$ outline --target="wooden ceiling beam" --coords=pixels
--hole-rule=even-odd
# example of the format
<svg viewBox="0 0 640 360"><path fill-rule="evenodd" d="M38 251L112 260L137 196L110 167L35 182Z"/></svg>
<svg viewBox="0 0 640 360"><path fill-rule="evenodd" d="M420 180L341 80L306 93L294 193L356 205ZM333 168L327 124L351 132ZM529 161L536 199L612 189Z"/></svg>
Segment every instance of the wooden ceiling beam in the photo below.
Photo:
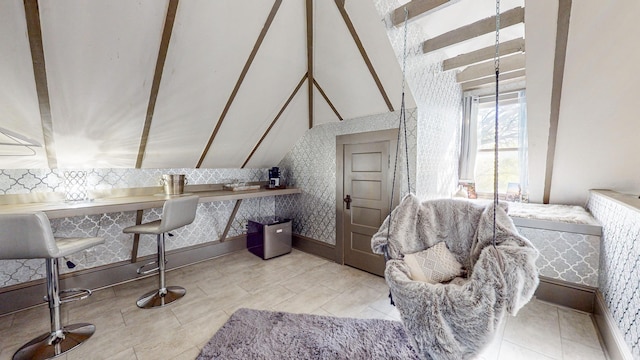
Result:
<svg viewBox="0 0 640 360"><path fill-rule="evenodd" d="M450 58L443 61L443 71L447 71L493 59L495 55L495 46L490 46L478 50L456 56L457 57ZM515 53L525 53L525 42L524 38L513 39L499 44L499 57Z"/></svg>
<svg viewBox="0 0 640 360"><path fill-rule="evenodd" d="M270 12L249 56L232 91L228 100L207 143L195 168L200 168L216 136L238 92L249 69L275 17L282 2L282 0L275 0Z"/></svg>
<svg viewBox="0 0 640 360"><path fill-rule="evenodd" d="M493 61L487 61L482 63L470 66L456 75L456 79L458 83L462 83L487 77L494 76L495 78L495 69ZM500 58L500 73L505 74L509 72L525 69L525 54L519 54Z"/></svg>
<svg viewBox="0 0 640 360"><path fill-rule="evenodd" d="M495 84L495 73L493 77L487 77L480 79L467 82L461 84L462 91L467 91L477 89L486 86L490 85ZM500 82L505 82L510 81L521 80L526 77L526 71L523 69L507 73L500 73L499 78Z"/></svg>
<svg viewBox="0 0 640 360"><path fill-rule="evenodd" d="M394 26L398 26L404 23L405 19L405 8L408 13L407 20L409 21L419 16L426 15L429 13L436 11L457 1L458 0L412 0L406 4L395 9L391 15L391 21Z"/></svg>
<svg viewBox="0 0 640 360"><path fill-rule="evenodd" d="M423 42L423 53L427 53L459 43L488 33L495 32L496 28L496 16L492 16L445 33ZM517 7L500 14L500 29L505 28L520 23L524 22L524 7Z"/></svg>
<svg viewBox="0 0 640 360"><path fill-rule="evenodd" d="M343 118L339 113L333 104L330 100L317 81L314 78L314 84L315 86L318 90L321 95L333 111L340 121L343 121Z"/></svg>
<svg viewBox="0 0 640 360"><path fill-rule="evenodd" d="M155 69L145 120L141 137L139 147L135 168L137 169L141 168L145 153L157 98L159 90L164 67L177 11L179 0L170 0L168 5L161 41L158 52Z"/></svg>
<svg viewBox="0 0 640 360"><path fill-rule="evenodd" d="M554 62L550 111L550 121L546 162L545 179L543 193L543 204L549 204L551 189L558 129L560 113L561 97L562 93L565 63L572 4L572 0L559 0L558 11Z"/></svg>
<svg viewBox="0 0 640 360"><path fill-rule="evenodd" d="M385 102L390 112L394 112L393 106L382 84L368 55L346 10L344 0L335 0L336 5L348 29L351 34L354 41L359 50L362 57L370 72L373 79L377 86L379 91Z"/></svg>
<svg viewBox="0 0 640 360"><path fill-rule="evenodd" d="M58 167L55 146L49 94L42 37L42 33L38 2L37 0L24 0L25 15L35 81L36 91L38 99L39 108L41 119L44 144L49 168L54 169Z"/></svg>
<svg viewBox="0 0 640 360"><path fill-rule="evenodd" d="M310 130L313 126L314 103L313 100L313 81L314 83L313 70L313 0L306 0L306 17L307 53L308 99L308 117L309 123L308 127Z"/></svg>
<svg viewBox="0 0 640 360"><path fill-rule="evenodd" d="M308 74L304 74L302 78L297 85L289 97L273 120L260 139L254 147L240 168L245 168L245 167L262 143L273 127L279 119L288 106L295 96L301 87L305 80L308 80Z"/></svg>

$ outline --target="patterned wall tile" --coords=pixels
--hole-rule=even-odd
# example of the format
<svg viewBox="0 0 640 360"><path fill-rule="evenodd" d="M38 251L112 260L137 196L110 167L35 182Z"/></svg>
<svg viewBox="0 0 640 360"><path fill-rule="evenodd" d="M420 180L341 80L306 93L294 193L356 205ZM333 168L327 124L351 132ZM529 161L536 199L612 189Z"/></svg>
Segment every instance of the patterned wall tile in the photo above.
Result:
<svg viewBox="0 0 640 360"><path fill-rule="evenodd" d="M615 201L602 194L592 192L588 202L588 207L596 219L602 223L603 229L601 248L599 283L599 288L603 295L607 306L631 350L634 358L640 358L640 209L632 209Z"/></svg>
<svg viewBox="0 0 640 360"><path fill-rule="evenodd" d="M525 237L541 252L536 264L541 275L570 282L594 287L598 287L598 276L600 245L600 237L597 236L524 227L517 227L518 231Z"/></svg>
<svg viewBox="0 0 640 360"><path fill-rule="evenodd" d="M460 128L462 112L462 91L456 80L456 71L442 71L443 55L423 54L421 44L429 35L418 23L410 23L407 28L406 37L406 77L408 85L416 102L418 111L417 128L417 188L417 196L426 199L449 197L457 188ZM406 2L398 0L375 0L375 6L387 29L387 34L398 59L399 64L403 64L404 56L405 26L393 27L390 18L391 12Z"/></svg>
<svg viewBox="0 0 640 360"><path fill-rule="evenodd" d="M56 237L82 237L99 236L105 239L104 244L72 255L61 261L61 274L130 259L134 235L121 233L124 228L135 224L135 212L113 213L51 220L52 228ZM268 176L268 169L82 169L86 174L87 189L104 189L158 186L161 175L166 173L185 174L190 184L224 183L236 179L240 181L266 181ZM171 232L174 236L166 238L166 249L171 250L218 240L222 234L234 207L235 201L200 203L194 223ZM22 193L64 191L64 171L40 169L14 170L2 169L0 173L0 194L18 194ZM0 288L45 277L44 260L34 259L32 260L0 260ZM244 233L247 221L258 216L273 216L275 212L275 197L243 200L227 237L237 236ZM157 252L155 236L143 235L140 241L138 256L152 255ZM143 222L152 221L161 217L162 208L143 211ZM74 262L75 266L72 270L66 266L66 261Z"/></svg>

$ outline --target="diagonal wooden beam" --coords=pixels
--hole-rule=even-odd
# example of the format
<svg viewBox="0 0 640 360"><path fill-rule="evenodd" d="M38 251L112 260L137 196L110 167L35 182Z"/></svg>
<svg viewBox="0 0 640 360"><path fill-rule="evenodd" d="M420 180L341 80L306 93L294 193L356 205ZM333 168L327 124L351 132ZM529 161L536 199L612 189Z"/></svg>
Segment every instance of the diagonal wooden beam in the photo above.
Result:
<svg viewBox="0 0 640 360"><path fill-rule="evenodd" d="M426 15L431 12L436 11L457 1L455 0L412 0L406 4L395 9L391 15L391 20L394 27L404 23L405 19L405 7L408 12L408 19L409 21L419 16Z"/></svg>
<svg viewBox="0 0 640 360"><path fill-rule="evenodd" d="M145 120L141 137L139 147L135 168L141 168L148 140L148 137L154 113L157 98L159 90L165 62L171 37L179 0L170 0L168 6L160 45L157 58L155 70Z"/></svg>
<svg viewBox="0 0 640 360"><path fill-rule="evenodd" d="M480 79L461 83L462 91L466 91L476 89L484 86L491 85L495 84L495 77L487 77ZM502 83L513 80L525 78L527 72L523 69L507 73L500 73L499 78L500 82Z"/></svg>
<svg viewBox="0 0 640 360"><path fill-rule="evenodd" d="M551 98L550 121L546 163L545 180L543 194L543 203L548 205L550 198L550 193L551 189L554 164L556 143L559 120L559 116L563 83L565 61L572 4L572 0L560 0L558 7L557 25L555 51Z"/></svg>
<svg viewBox="0 0 640 360"><path fill-rule="evenodd" d="M55 148L51 110L47 79L40 18L38 0L24 0L25 15L33 69L41 119L44 142L48 163L48 167L52 169L57 168L57 158Z"/></svg>
<svg viewBox="0 0 640 360"><path fill-rule="evenodd" d="M260 139L254 147L240 168L244 168L260 146L263 141L276 123L289 104L295 96L301 87L305 80L308 80L308 74L305 74L299 82L289 97L273 120Z"/></svg>
<svg viewBox="0 0 640 360"><path fill-rule="evenodd" d="M495 54L495 46L492 45L478 50L456 56L457 57L450 58L443 61L443 70L446 71L451 70L489 60L494 58ZM525 42L524 38L513 39L499 44L499 55L500 57L511 54L521 52L525 52Z"/></svg>
<svg viewBox="0 0 640 360"><path fill-rule="evenodd" d="M236 216L243 199L237 199L235 203L234 207L223 232L220 237L219 242L224 242L230 230L234 220Z"/></svg>
<svg viewBox="0 0 640 360"><path fill-rule="evenodd" d="M482 35L496 31L496 16L492 16L462 27L456 29L422 42L423 53L427 53L459 43ZM524 22L524 7L518 7L500 14L500 29L505 28L520 23Z"/></svg>
<svg viewBox="0 0 640 360"><path fill-rule="evenodd" d="M470 66L456 75L457 82L460 83L479 79L492 76L495 76L495 69L493 61L487 61L482 63ZM500 58L500 73L505 74L512 71L520 70L525 68L525 54L518 54Z"/></svg>
<svg viewBox="0 0 640 360"><path fill-rule="evenodd" d="M379 78L358 35L356 30L347 13L345 7L344 0L335 0L336 5L348 29L351 34L354 41L360 52L362 57L370 72L390 112L394 111L393 107Z"/></svg>
<svg viewBox="0 0 640 360"><path fill-rule="evenodd" d="M306 24L307 46L307 59L308 93L308 116L309 124L308 128L311 129L313 126L313 115L314 111L313 90L313 80L314 82L313 71L313 0L306 0Z"/></svg>
<svg viewBox="0 0 640 360"><path fill-rule="evenodd" d="M343 117L339 114L337 110L326 94L321 87L318 82L314 79L314 84L322 96L333 111L340 121L343 121Z"/></svg>
<svg viewBox="0 0 640 360"><path fill-rule="evenodd" d="M255 57L272 23L283 0L275 0L270 12L249 56L234 87L226 104L207 143L195 168L200 168L209 150L232 104Z"/></svg>

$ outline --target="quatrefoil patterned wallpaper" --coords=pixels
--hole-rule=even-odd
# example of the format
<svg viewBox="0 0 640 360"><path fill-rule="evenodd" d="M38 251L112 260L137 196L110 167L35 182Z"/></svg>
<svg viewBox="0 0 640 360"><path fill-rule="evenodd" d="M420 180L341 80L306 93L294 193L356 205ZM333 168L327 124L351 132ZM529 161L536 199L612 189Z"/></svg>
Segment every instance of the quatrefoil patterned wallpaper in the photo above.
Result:
<svg viewBox="0 0 640 360"><path fill-rule="evenodd" d="M640 211L612 200L601 194L592 192L587 206L592 213L603 225L603 238L601 247L600 270L598 286L604 297L607 306L623 335L635 359L640 359Z"/></svg>
<svg viewBox="0 0 640 360"><path fill-rule="evenodd" d="M598 283L598 274L600 247L600 237L592 235L532 228L517 226L518 231L531 242L541 253L536 263L540 275L573 283L596 287Z"/></svg>

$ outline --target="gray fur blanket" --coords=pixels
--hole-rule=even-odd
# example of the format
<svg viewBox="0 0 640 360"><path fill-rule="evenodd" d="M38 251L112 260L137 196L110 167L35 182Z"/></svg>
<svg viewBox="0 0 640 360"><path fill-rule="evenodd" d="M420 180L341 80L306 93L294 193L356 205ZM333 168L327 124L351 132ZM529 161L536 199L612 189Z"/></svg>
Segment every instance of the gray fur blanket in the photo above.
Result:
<svg viewBox="0 0 640 360"><path fill-rule="evenodd" d="M507 214L507 205L502 203L496 210L496 248L491 246L493 237L493 204L483 204L460 200L446 199L420 202L414 195L408 194L391 214L392 222L387 242L389 216L372 239L372 248L375 253L387 255L389 259L386 265L385 276L396 306L401 314L406 329L420 355L426 359L467 359L481 351L492 338L506 311L513 315L530 300L538 284L538 273L535 263L539 253L529 241L520 235ZM402 259L404 255L424 250L442 241L446 242L448 248L466 269L468 281L461 284L433 284L411 280L409 269Z"/></svg>

